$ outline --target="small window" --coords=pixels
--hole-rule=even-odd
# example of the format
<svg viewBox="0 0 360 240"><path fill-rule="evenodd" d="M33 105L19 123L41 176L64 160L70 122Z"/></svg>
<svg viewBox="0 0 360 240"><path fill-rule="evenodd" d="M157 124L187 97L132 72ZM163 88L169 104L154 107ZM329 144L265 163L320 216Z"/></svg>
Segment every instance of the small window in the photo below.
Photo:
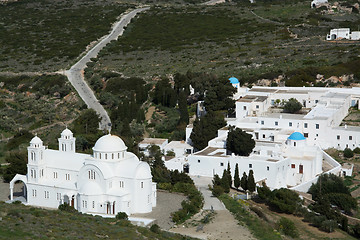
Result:
<svg viewBox="0 0 360 240"><path fill-rule="evenodd" d="M223 164L221 161L220 166L224 166L224 162Z"/></svg>
<svg viewBox="0 0 360 240"><path fill-rule="evenodd" d="M319 124L317 124L315 125L316 129L319 129Z"/></svg>
<svg viewBox="0 0 360 240"><path fill-rule="evenodd" d="M246 110L246 106L243 106L243 110Z"/></svg>
<svg viewBox="0 0 360 240"><path fill-rule="evenodd" d="M252 164L249 164L249 168L252 168Z"/></svg>
<svg viewBox="0 0 360 240"><path fill-rule="evenodd" d="M200 160L198 160L198 163L200 163Z"/></svg>
<svg viewBox="0 0 360 240"><path fill-rule="evenodd" d="M291 168L294 169L295 168L295 164L291 164Z"/></svg>
<svg viewBox="0 0 360 240"><path fill-rule="evenodd" d="M141 183L141 188L145 187L144 186L144 183L142 181Z"/></svg>
<svg viewBox="0 0 360 240"><path fill-rule="evenodd" d="M340 140L340 135L337 135L337 140Z"/></svg>
<svg viewBox="0 0 360 240"><path fill-rule="evenodd" d="M296 147L296 142L294 142L294 147Z"/></svg>
<svg viewBox="0 0 360 240"><path fill-rule="evenodd" d="M349 140L352 140L352 136L349 136Z"/></svg>
<svg viewBox="0 0 360 240"><path fill-rule="evenodd" d="M275 122L275 126L278 126L278 122L276 120Z"/></svg>
<svg viewBox="0 0 360 240"><path fill-rule="evenodd" d="M263 134L263 138L266 138L266 136L267 135Z"/></svg>
<svg viewBox="0 0 360 240"><path fill-rule="evenodd" d="M304 128L308 128L308 123L304 123Z"/></svg>
<svg viewBox="0 0 360 240"><path fill-rule="evenodd" d="M308 138L308 133L304 133L304 137L307 138Z"/></svg>
<svg viewBox="0 0 360 240"><path fill-rule="evenodd" d="M267 166L267 171L269 171L269 166Z"/></svg>
<svg viewBox="0 0 360 240"><path fill-rule="evenodd" d="M118 158L120 158L120 153L118 153Z"/></svg>
<svg viewBox="0 0 360 240"><path fill-rule="evenodd" d="M315 103L318 103L319 101L320 100L315 100Z"/></svg>
<svg viewBox="0 0 360 240"><path fill-rule="evenodd" d="M259 109L259 105L256 105L256 109Z"/></svg>
<svg viewBox="0 0 360 240"><path fill-rule="evenodd" d="M264 121L261 121L261 125L264 125Z"/></svg>
<svg viewBox="0 0 360 240"><path fill-rule="evenodd" d="M292 122L289 122L289 127L292 127Z"/></svg>
<svg viewBox="0 0 360 240"><path fill-rule="evenodd" d="M92 201L92 208L95 208L95 201Z"/></svg>

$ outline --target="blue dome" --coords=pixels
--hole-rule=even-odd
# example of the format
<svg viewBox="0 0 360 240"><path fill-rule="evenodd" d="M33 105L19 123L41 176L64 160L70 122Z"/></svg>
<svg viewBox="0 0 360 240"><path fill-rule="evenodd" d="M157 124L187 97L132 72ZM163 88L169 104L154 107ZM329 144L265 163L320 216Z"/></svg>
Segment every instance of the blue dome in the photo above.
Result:
<svg viewBox="0 0 360 240"><path fill-rule="evenodd" d="M298 132L295 132L291 134L288 138L288 139L293 140L304 140L306 139L302 133Z"/></svg>
<svg viewBox="0 0 360 240"><path fill-rule="evenodd" d="M229 78L230 83L233 84L238 84L239 82L240 81L236 78L234 77L230 77L232 78Z"/></svg>

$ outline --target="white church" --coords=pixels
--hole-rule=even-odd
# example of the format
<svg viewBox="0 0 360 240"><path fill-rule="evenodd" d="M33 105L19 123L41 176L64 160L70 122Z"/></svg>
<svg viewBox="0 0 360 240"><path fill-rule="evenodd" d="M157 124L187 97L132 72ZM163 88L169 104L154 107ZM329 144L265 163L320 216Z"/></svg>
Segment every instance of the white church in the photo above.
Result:
<svg viewBox="0 0 360 240"><path fill-rule="evenodd" d="M66 128L59 139L59 151L46 148L40 138L36 136L32 139L28 148L28 154L27 175L17 174L10 183L10 197L13 201L13 190L15 182L20 181L24 183L26 192L26 204L36 206L52 208L58 208L59 204L67 203L83 213L113 217L119 212L124 212L128 214L151 212L156 205L156 183L153 183L150 167L146 162L139 161L138 157L132 153L127 151L127 147L119 137L111 134L105 135L99 138L94 146L92 155L75 152L75 139L72 132Z"/></svg>

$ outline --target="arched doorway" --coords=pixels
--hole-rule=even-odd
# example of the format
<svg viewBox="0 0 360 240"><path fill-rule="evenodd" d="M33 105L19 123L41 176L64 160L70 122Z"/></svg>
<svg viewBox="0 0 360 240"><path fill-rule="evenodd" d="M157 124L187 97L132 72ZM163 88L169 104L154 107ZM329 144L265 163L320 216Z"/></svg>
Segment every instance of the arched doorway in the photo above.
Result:
<svg viewBox="0 0 360 240"><path fill-rule="evenodd" d="M15 182L13 190L13 197L17 200L23 201L27 202L27 189L26 185L23 181L19 180Z"/></svg>
<svg viewBox="0 0 360 240"><path fill-rule="evenodd" d="M16 174L16 176L11 180L9 185L10 191L10 196L9 196L11 201L16 200L23 202L27 202L28 198L28 193L26 183L26 176L18 174ZM33 189L33 195L36 194L36 190ZM15 196L15 200L14 198Z"/></svg>

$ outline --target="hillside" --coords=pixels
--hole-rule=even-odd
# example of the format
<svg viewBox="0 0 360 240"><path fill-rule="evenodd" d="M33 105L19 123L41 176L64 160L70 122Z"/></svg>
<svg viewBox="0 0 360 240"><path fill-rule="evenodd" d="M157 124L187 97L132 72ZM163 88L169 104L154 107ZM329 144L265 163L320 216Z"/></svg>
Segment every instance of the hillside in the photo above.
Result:
<svg viewBox="0 0 360 240"><path fill-rule="evenodd" d="M18 204L6 204L0 201L0 239L103 239L143 239L162 239L166 240L171 239L193 239L191 238L165 232L155 233L146 228L134 226L127 221L84 215L77 212L72 213L55 210L48 210L25 206Z"/></svg>

